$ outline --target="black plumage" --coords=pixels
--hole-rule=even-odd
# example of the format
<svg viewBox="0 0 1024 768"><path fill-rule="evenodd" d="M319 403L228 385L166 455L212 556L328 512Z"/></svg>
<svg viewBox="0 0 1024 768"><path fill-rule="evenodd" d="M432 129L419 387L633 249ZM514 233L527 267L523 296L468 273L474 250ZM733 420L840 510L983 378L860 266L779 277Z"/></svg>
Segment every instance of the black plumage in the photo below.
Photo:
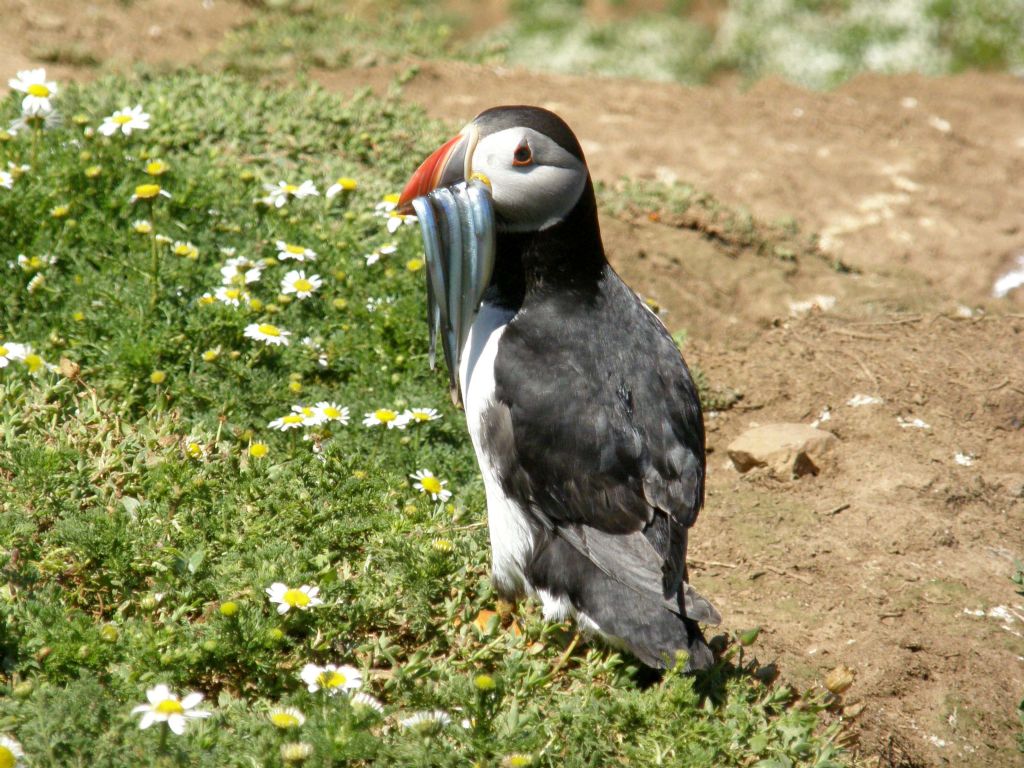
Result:
<svg viewBox="0 0 1024 768"><path fill-rule="evenodd" d="M646 664L663 667L675 648L690 650L692 667L706 667L711 656L694 621L718 623L717 611L690 589L685 591L687 534L704 502L705 451L703 422L698 395L687 367L666 329L608 265L601 242L592 187L589 183L569 218L544 232L499 236L495 280L484 300L518 310L500 340L495 361L495 401L484 417L484 449L494 464L505 492L527 512L537 535L525 575L534 587L568 596L574 607L589 616L605 633L621 639Z"/></svg>

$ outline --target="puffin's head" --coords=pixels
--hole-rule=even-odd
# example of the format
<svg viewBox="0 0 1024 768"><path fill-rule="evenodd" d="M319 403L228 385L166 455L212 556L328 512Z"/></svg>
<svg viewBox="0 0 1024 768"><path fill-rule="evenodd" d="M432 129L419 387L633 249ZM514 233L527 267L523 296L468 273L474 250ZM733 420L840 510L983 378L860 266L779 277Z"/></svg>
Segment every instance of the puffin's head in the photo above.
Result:
<svg viewBox="0 0 1024 768"><path fill-rule="evenodd" d="M588 185L589 175L582 150L576 137L562 119L548 110L531 106L499 106L484 111L422 163L404 189L399 202L400 209L408 211L412 200L440 187L447 187L476 176L489 184L499 230L513 232L536 232L545 230L565 219L576 206Z"/></svg>

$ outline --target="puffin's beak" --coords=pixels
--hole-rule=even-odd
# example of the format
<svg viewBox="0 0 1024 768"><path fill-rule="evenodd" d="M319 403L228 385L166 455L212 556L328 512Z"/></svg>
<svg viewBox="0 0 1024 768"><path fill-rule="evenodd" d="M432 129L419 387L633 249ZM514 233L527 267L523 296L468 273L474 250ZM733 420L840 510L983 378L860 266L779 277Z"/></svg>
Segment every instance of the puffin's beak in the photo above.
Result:
<svg viewBox="0 0 1024 768"><path fill-rule="evenodd" d="M408 214L412 213L411 201L418 197L425 196L438 187L446 187L466 178L463 173L465 150L465 137L461 133L448 141L430 155L417 169L404 187L399 200L397 209L399 213Z"/></svg>
<svg viewBox="0 0 1024 768"><path fill-rule="evenodd" d="M443 350L449 372L450 393L454 404L460 402L459 368L464 345L493 271L495 258L494 215L489 185L472 176L471 160L478 136L477 127L471 123L462 133L447 142L427 158L414 173L401 194L398 206L399 212L415 212L423 235L426 269L430 366L434 367L437 334L441 335Z"/></svg>

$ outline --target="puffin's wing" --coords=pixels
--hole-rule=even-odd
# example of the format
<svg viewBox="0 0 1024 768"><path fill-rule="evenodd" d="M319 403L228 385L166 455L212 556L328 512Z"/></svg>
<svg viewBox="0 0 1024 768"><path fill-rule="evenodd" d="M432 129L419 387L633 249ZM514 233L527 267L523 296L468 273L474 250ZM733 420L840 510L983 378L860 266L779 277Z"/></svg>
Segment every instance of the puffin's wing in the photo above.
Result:
<svg viewBox="0 0 1024 768"><path fill-rule="evenodd" d="M496 403L489 416L488 443L506 490L547 529L559 535L611 577L650 598L676 606L685 597L688 617L713 624L718 612L687 586L679 594L685 578L687 532L703 504L705 458L703 424L696 390L680 354L662 325L622 283L616 311L605 311L601 339L589 339L565 322L565 308L553 308L551 326L532 316L529 334L519 333L513 322L502 337L500 359L496 366ZM566 343L565 338L578 338L581 343Z"/></svg>

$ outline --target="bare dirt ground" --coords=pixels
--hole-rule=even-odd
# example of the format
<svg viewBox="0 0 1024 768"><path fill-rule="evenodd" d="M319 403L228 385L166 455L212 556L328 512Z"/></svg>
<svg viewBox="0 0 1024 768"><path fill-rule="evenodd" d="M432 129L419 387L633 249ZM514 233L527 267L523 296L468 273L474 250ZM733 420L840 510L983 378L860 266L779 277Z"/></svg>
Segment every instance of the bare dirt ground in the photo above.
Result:
<svg viewBox="0 0 1024 768"><path fill-rule="evenodd" d="M594 176L612 187L624 176L687 182L764 221L795 220L802 232L818 234L820 245L786 261L729 243L730 233L712 237L685 218L653 220L645 210L603 217L609 257L628 282L662 306L669 329L688 331L686 354L715 383L744 393L737 407L708 416L710 467L708 504L693 536L694 582L719 605L730 629L763 626L757 654L799 687L812 687L840 662L857 670L846 709L861 751L885 766L1003 766L1021 764L1015 708L1024 690L1024 602L1009 581L1015 559L1024 559L1024 287L1004 299L991 298L992 283L1024 249L1024 81L1001 74L948 77L861 77L832 93L815 93L770 80L746 91L566 77L437 62L401 62L385 67L313 73L324 86L342 93L367 85L382 91L413 63L420 69L401 94L457 128L485 106L521 102L541 104L562 113L581 137ZM61 77L91 77L96 62L178 64L200 60L245 13L243 5L219 1L204 11L201 3L143 0L134 3L0 0L0 66L5 71L46 63ZM831 418L820 425L840 438L834 461L818 475L789 481L736 473L725 454L729 442L754 423L815 421L827 407ZM834 295L832 309L791 315L790 302ZM857 407L847 404L854 395L874 395L881 403ZM836 257L854 269L846 274L829 266ZM164 44L145 39L155 23ZM53 50L87 51L78 61ZM955 462L957 453L973 458L970 467Z"/></svg>

